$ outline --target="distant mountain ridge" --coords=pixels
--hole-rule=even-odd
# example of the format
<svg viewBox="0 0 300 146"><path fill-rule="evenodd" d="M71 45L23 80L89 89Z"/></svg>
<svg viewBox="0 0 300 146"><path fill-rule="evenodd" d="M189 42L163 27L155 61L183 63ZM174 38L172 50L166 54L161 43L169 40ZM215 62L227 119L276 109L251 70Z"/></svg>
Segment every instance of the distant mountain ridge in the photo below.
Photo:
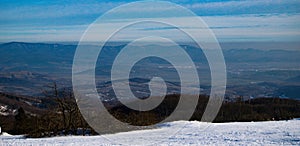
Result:
<svg viewBox="0 0 300 146"><path fill-rule="evenodd" d="M49 83L56 82L63 82L69 87L71 86L72 68L73 59L77 46L73 44L41 43L9 42L11 43L6 43L0 44L0 91L4 92L17 93L36 94L40 92L41 88ZM245 86L243 91L248 87L247 82L251 81L251 86L262 86L262 90L266 90L271 85L279 85L288 86L290 82L294 86L299 86L299 81L300 72L296 70L300 70L300 50L265 50L253 49L249 49L224 49L223 52L226 63L228 75L228 81L231 86L240 91L241 83ZM125 45L121 44L119 45L108 45L103 48L97 62L96 75L109 75L110 66L114 58ZM201 49L188 45L180 45L191 57L197 66L202 67L197 70L200 71L201 76L202 85L209 86L204 84L202 79L210 79L209 71L204 71L210 68L207 67L207 61ZM168 75L171 73L170 64L167 64L161 60L155 58L151 58L144 61L142 65L136 67L136 71L143 71L149 73L157 73L164 69L167 71L163 74ZM271 82L273 84L267 85L252 84L257 82L266 81L266 78L268 78L267 82ZM144 74L138 74L138 78L144 78ZM159 69L154 67L158 64L162 64ZM291 75L290 69L295 69ZM278 72L277 70L285 69L289 69ZM97 46L90 45L86 47L95 47ZM265 71L270 69L275 71ZM277 81L272 82L273 79Z"/></svg>
<svg viewBox="0 0 300 146"><path fill-rule="evenodd" d="M0 69L3 71L18 71L22 70L42 72L56 72L60 70L63 71L70 70L77 45L48 44L44 43L35 43L13 42L8 43L0 44ZM228 50L223 50L224 56L226 62L300 62L300 51L280 50L271 50L245 49L230 49ZM205 62L205 56L201 55L202 51L195 47L184 45L182 47L189 52L192 58L195 58L195 61L200 62ZM119 46L108 46L108 49L103 49L104 57L109 57L113 54L117 54L125 45Z"/></svg>
<svg viewBox="0 0 300 146"><path fill-rule="evenodd" d="M223 51L225 59L227 62L299 62L300 60L300 51L282 50L261 50L250 48L246 49L231 49Z"/></svg>
<svg viewBox="0 0 300 146"><path fill-rule="evenodd" d="M66 68L70 69L75 51L76 47L75 45L48 44L40 43L32 43L15 42L0 44L0 65L2 71L20 71L24 70L29 71L40 72L45 73L50 72L60 72L60 70Z"/></svg>

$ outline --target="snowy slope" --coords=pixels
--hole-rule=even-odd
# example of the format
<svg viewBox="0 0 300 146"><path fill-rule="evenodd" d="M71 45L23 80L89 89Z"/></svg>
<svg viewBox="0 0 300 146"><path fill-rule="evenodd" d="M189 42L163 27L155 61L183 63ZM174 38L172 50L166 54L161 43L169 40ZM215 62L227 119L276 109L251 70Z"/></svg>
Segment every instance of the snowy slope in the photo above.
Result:
<svg viewBox="0 0 300 146"><path fill-rule="evenodd" d="M81 145L118 145L122 144L124 145L128 144L133 145L133 144L140 145L152 144L157 145L255 145L259 144L268 145L300 145L300 120L292 120L288 121L279 121L257 122L246 122L224 123L204 123L193 121L192 122L182 121L173 122L160 125L158 129L135 131L115 134L100 136L74 136L33 139L25 139L18 136L0 136L0 145Z"/></svg>

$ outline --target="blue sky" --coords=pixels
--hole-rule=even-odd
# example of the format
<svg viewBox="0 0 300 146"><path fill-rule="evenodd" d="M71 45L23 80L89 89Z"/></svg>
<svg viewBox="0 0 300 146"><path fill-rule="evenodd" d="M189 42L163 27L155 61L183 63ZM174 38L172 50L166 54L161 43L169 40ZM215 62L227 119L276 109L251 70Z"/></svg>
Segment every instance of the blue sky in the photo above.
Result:
<svg viewBox="0 0 300 146"><path fill-rule="evenodd" d="M256 0L235 1L223 0L204 0L200 1L176 0L171 2L179 4L191 10L198 15L201 16L214 32L220 41L230 42L253 41L300 41L300 0ZM81 36L89 25L105 12L115 7L133 1L123 1L119 0L113 1L104 0L100 1L94 0L59 0L61 1L49 0L36 1L34 0L23 1L11 0L1 0L0 11L0 42L21 41L32 42L55 41L53 42L66 41L79 41ZM164 28L166 32L169 28Z"/></svg>

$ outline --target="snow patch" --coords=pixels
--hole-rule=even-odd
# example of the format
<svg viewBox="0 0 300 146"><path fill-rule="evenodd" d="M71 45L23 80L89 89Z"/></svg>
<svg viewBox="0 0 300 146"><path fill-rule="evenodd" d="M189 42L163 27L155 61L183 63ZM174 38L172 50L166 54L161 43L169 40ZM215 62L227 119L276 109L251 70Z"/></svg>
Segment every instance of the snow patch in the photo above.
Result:
<svg viewBox="0 0 300 146"><path fill-rule="evenodd" d="M57 137L33 139L31 138L23 139L17 138L8 138L13 136L0 136L0 145L23 145L97 145L123 145L121 144L140 145L152 144L159 145L300 145L300 119L284 121L251 122L243 122L221 123L208 123L193 121L179 121L159 124L156 129L152 129L136 131L105 135L97 136L75 136Z"/></svg>

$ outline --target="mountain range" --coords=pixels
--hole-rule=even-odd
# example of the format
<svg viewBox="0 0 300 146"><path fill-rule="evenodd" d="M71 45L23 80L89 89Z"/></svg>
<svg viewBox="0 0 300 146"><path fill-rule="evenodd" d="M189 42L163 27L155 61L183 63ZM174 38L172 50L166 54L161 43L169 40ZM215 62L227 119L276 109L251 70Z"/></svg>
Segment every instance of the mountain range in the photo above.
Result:
<svg viewBox="0 0 300 146"><path fill-rule="evenodd" d="M62 86L71 87L72 65L74 54L78 45L51 43L37 43L12 42L0 44L0 91L28 95L38 95L43 90L43 86L56 82ZM230 95L260 96L267 95L275 96L292 95L296 99L295 95L299 95L298 91L285 89L288 87L297 89L300 85L300 82L297 81L300 75L300 51L296 50L266 50L247 48L239 49L224 49L223 52L227 68L227 93ZM157 73L169 77L171 82L174 76L169 74L175 73L171 68L171 64L163 60L155 58L146 58L134 67L137 73L132 73L132 78L144 78L149 79L152 73ZM109 80L109 74L111 67L113 61L124 45L108 45L103 48L100 54L97 62L96 75L99 79L99 84ZM210 87L210 74L206 59L201 49L188 45L180 45L188 53L195 63L203 86ZM260 93L247 90L247 87L252 87ZM98 47L91 45L89 47ZM263 82L269 84L260 84ZM287 91L292 93L284 93Z"/></svg>

